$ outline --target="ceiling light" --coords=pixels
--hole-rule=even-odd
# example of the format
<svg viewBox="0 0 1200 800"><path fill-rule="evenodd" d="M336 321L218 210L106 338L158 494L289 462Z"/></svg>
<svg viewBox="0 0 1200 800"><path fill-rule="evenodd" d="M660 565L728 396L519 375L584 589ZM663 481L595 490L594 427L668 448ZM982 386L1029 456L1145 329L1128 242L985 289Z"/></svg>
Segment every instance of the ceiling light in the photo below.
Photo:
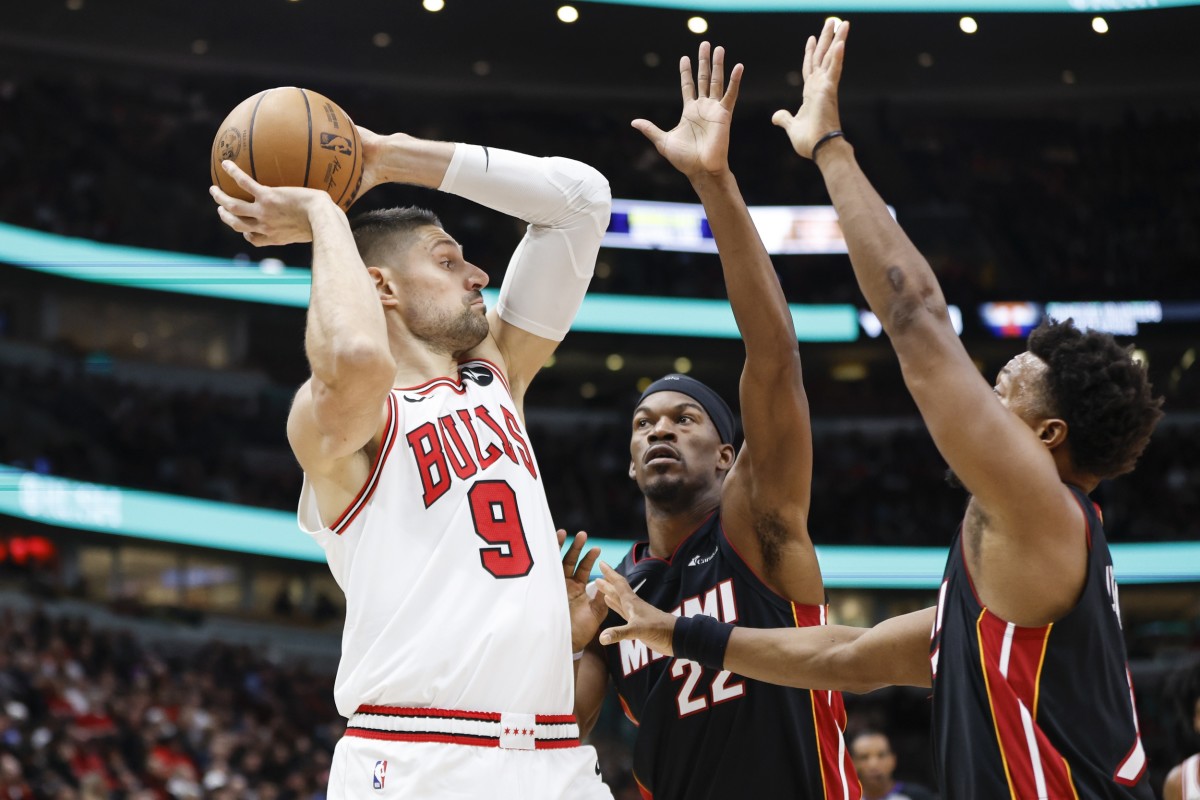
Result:
<svg viewBox="0 0 1200 800"><path fill-rule="evenodd" d="M605 363L606 367L611 371L618 371L624 367L624 360L622 356L618 354L611 354L606 358Z"/></svg>
<svg viewBox="0 0 1200 800"><path fill-rule="evenodd" d="M693 16L688 19L687 24L688 29L693 33L698 34L704 34L708 29L708 24L705 18L698 16Z"/></svg>
<svg viewBox="0 0 1200 800"><path fill-rule="evenodd" d="M1099 34L1106 34L1109 30L1109 26L1106 20L1102 17L1094 17L1091 23L1092 29Z"/></svg>
<svg viewBox="0 0 1200 800"><path fill-rule="evenodd" d="M436 13L444 9L445 5L444 0L423 0L422 5L425 10Z"/></svg>
<svg viewBox="0 0 1200 800"><path fill-rule="evenodd" d="M978 25L975 19L971 17L962 17L959 22L959 27L964 33L971 34L977 33Z"/></svg>
<svg viewBox="0 0 1200 800"><path fill-rule="evenodd" d="M386 32L377 32L372 38L372 43L379 48L385 48L389 46L392 40L390 35Z"/></svg>
<svg viewBox="0 0 1200 800"><path fill-rule="evenodd" d="M933 56L927 52L923 52L917 55L917 63L924 68L928 68L932 66L934 62Z"/></svg>
<svg viewBox="0 0 1200 800"><path fill-rule="evenodd" d="M568 5L563 5L557 9L557 18L564 23L573 23L577 21L579 17L579 13L575 7Z"/></svg>
<svg viewBox="0 0 1200 800"><path fill-rule="evenodd" d="M682 356L675 359L674 366L675 371L682 374L686 374L690 372L692 368L692 361L686 357Z"/></svg>

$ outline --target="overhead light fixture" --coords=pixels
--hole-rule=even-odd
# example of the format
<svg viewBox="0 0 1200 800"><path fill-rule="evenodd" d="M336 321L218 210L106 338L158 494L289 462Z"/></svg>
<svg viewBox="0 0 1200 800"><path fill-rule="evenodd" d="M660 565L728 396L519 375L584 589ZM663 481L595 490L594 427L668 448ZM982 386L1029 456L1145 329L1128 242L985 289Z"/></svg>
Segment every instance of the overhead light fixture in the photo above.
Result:
<svg viewBox="0 0 1200 800"><path fill-rule="evenodd" d="M675 359L674 364L674 368L677 373L686 374L690 372L693 365L691 360L687 356L682 356Z"/></svg>
<svg viewBox="0 0 1200 800"><path fill-rule="evenodd" d="M975 19L971 17L962 17L959 22L959 27L964 33L973 34L978 31L978 25Z"/></svg>
<svg viewBox="0 0 1200 800"><path fill-rule="evenodd" d="M1109 26L1105 18L1097 16L1092 19L1091 24L1093 30L1099 34L1106 34L1109 30Z"/></svg>
<svg viewBox="0 0 1200 800"><path fill-rule="evenodd" d="M693 16L688 19L687 24L688 29L693 33L700 34L707 32L708 28L707 20L703 17L697 16Z"/></svg>
<svg viewBox="0 0 1200 800"><path fill-rule="evenodd" d="M392 40L390 35L386 32L378 32L372 36L372 43L379 48L385 48L389 46Z"/></svg>
<svg viewBox="0 0 1200 800"><path fill-rule="evenodd" d="M624 365L624 358L619 354L610 354L606 359L605 363L607 368L611 371L618 371L622 369Z"/></svg>
<svg viewBox="0 0 1200 800"><path fill-rule="evenodd" d="M574 6L568 5L563 5L557 9L557 16L560 21L564 23L575 23L579 18L579 12Z"/></svg>
<svg viewBox="0 0 1200 800"><path fill-rule="evenodd" d="M425 10L436 13L444 9L445 5L444 0L423 0L422 5Z"/></svg>

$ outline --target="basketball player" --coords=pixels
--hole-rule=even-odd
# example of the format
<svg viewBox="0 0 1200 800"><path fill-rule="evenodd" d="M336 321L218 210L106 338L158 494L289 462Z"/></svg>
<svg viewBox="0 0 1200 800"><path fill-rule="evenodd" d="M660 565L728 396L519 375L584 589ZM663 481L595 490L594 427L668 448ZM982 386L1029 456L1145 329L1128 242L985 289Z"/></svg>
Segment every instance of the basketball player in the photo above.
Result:
<svg viewBox="0 0 1200 800"><path fill-rule="evenodd" d="M818 165L840 217L858 283L896 348L905 379L938 448L972 495L950 554L936 607L888 620L869 630L837 626L795 631L756 631L700 618L675 620L640 601L621 576L604 566L606 598L633 626L604 631L604 644L636 636L652 649L757 679L817 689L865 691L890 683L933 687L935 767L946 798L1151 798L1121 631L1117 587L1098 508L1086 496L1100 481L1131 471L1161 413L1142 368L1106 334L1078 331L1070 322L1044 324L1029 335L1028 350L1010 361L992 388L982 379L952 327L934 274L891 216L855 161L853 149L841 133L836 96L849 24L828 22L818 39L809 38L803 59L804 101L797 115L777 111L773 121L786 129L795 150Z"/></svg>
<svg viewBox="0 0 1200 800"><path fill-rule="evenodd" d="M1171 770L1163 784L1163 800L1200 800L1200 753L1196 753L1186 759ZM1194 679L1191 683L1190 703L1194 733L1200 736L1200 693L1196 689L1196 683Z"/></svg>
<svg viewBox="0 0 1200 800"><path fill-rule="evenodd" d="M213 188L222 221L256 245L312 240L313 281L305 344L313 375L296 394L288 422L288 438L305 474L299 507L299 524L321 545L348 604L334 700L349 724L333 755L329 798L612 798L601 781L594 748L580 746L574 710L570 626L558 542L521 410L526 388L567 331L584 296L610 213L607 181L590 166L560 158L537 158L498 149L363 132L365 191L386 180L439 188L524 220L530 225L509 265L496 309L486 310L480 292L489 279L431 212L413 208L369 212L351 223L323 191L260 186L228 161L222 165L255 200L242 203Z"/></svg>
<svg viewBox="0 0 1200 800"><path fill-rule="evenodd" d="M695 84L689 58L681 59L683 114L677 127L666 133L644 119L633 123L690 182L700 198L718 246L730 300L747 352L740 389L745 441L739 453L734 449L735 419L722 397L698 380L670 374L647 387L633 413L629 474L644 494L649 541L636 544L619 568L654 606L686 615L709 614L737 624L766 627L823 625L825 618L824 589L807 527L812 456L809 414L791 312L728 164L729 129L742 73L738 64L724 85L724 49L700 45ZM595 721L610 675L628 715L639 726L632 769L644 797L662 800L751 797L859 798L859 786L842 738L846 718L840 694L786 689L750 681L727 671L705 669L693 661L666 659L632 641L604 652L595 641L580 656L576 710L585 730ZM592 618L589 640L607 611L598 603L599 615Z"/></svg>

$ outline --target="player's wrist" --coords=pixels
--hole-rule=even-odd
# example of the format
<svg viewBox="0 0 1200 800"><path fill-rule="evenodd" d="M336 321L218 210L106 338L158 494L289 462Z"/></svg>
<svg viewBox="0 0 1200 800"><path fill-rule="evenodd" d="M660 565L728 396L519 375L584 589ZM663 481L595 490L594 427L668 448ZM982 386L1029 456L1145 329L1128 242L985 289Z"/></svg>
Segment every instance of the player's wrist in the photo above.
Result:
<svg viewBox="0 0 1200 800"><path fill-rule="evenodd" d="M691 617L679 617L674 621L671 642L674 658L694 661L705 667L722 671L727 646L734 626L702 614Z"/></svg>

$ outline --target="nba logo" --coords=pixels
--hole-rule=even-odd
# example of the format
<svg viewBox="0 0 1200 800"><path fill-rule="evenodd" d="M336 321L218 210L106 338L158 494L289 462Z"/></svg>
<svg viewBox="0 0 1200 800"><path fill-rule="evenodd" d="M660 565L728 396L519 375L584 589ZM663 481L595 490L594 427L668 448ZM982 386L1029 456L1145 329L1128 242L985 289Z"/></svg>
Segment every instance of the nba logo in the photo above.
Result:
<svg viewBox="0 0 1200 800"><path fill-rule="evenodd" d="M382 790L384 787L386 776L387 764L387 760L380 760L375 763L373 778L373 788L376 790Z"/></svg>

